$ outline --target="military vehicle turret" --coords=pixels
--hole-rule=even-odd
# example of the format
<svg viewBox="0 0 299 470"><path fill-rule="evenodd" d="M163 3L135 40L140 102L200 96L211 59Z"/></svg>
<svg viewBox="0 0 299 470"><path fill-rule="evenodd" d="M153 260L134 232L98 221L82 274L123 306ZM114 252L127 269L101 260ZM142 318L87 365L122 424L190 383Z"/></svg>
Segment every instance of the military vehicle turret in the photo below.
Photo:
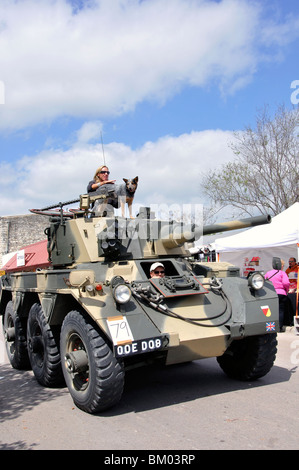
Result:
<svg viewBox="0 0 299 470"><path fill-rule="evenodd" d="M122 396L126 371L133 366L157 363L167 365L212 357L216 357L221 367L228 375L241 380L254 380L267 374L274 363L276 352L276 330L278 326L278 300L271 283L265 282L261 273L253 273L248 279L240 277L237 268L225 263L201 263L191 258L186 243L197 239L203 234L251 226L270 222L270 217L254 218L203 227L156 219L148 208L141 208L136 219L95 216L92 210L96 197L84 194L80 199L80 209L64 211L62 204L39 210L31 211L49 215L47 250L50 262L49 268L27 272L21 271L4 274L1 279L0 313L3 317L3 326L7 353L12 366L16 368L31 367L38 382L51 388L65 381L75 404L86 412L97 413L117 404ZM164 265L166 277L154 278L150 276L150 267L155 261Z"/></svg>

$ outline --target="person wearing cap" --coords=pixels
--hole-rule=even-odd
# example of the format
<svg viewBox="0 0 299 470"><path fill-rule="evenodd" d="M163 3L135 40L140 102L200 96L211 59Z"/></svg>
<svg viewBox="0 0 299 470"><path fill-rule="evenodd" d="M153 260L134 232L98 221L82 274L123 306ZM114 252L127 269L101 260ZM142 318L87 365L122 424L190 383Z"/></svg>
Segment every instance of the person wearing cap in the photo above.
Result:
<svg viewBox="0 0 299 470"><path fill-rule="evenodd" d="M152 264L150 268L150 277L152 278L156 278L165 277L165 269L163 264L159 262L156 262Z"/></svg>
<svg viewBox="0 0 299 470"><path fill-rule="evenodd" d="M294 257L290 257L289 260L289 266L285 271L288 276L290 283L289 289L289 293L296 293L297 285L297 280L299 271L299 267L297 263L296 264L296 260Z"/></svg>

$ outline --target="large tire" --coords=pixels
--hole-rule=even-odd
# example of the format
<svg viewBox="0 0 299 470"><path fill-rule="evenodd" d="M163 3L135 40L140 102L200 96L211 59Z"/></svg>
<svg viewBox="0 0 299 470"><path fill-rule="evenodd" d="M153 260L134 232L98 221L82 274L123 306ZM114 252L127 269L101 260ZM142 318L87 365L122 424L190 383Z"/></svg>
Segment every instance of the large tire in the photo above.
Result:
<svg viewBox="0 0 299 470"><path fill-rule="evenodd" d="M8 358L13 368L18 369L26 369L30 368L30 364L27 350L26 335L26 320L20 318L20 317L15 311L13 307L13 301L8 301L3 319L3 327L5 342L6 350Z"/></svg>
<svg viewBox="0 0 299 470"><path fill-rule="evenodd" d="M60 359L58 335L54 334L54 333L47 322L40 304L36 303L30 308L27 325L27 338L28 352L31 365L33 371L36 379L41 385L48 387L53 387L61 385L63 382L63 377Z"/></svg>
<svg viewBox="0 0 299 470"><path fill-rule="evenodd" d="M275 360L277 349L277 334L266 334L257 336L247 337L241 340L235 340L229 347L223 355L217 358L217 360L220 366L227 375L233 378L246 381L255 380L267 374L273 366Z"/></svg>
<svg viewBox="0 0 299 470"><path fill-rule="evenodd" d="M61 337L60 344L62 368L66 383L73 400L77 407L89 413L96 413L107 409L117 404L121 398L123 392L124 382L124 371L122 363L115 358L110 348L104 339L98 331L84 315L77 311L71 311L64 320L61 331Z"/></svg>

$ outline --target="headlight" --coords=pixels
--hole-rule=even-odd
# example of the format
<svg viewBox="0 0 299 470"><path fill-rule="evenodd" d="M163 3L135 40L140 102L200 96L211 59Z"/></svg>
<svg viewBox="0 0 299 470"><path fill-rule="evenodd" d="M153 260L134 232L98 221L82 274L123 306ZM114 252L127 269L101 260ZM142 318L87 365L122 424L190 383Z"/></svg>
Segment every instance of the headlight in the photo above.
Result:
<svg viewBox="0 0 299 470"><path fill-rule="evenodd" d="M257 290L261 289L264 285L264 278L262 274L258 273L254 273L248 277L248 285L255 290Z"/></svg>
<svg viewBox="0 0 299 470"><path fill-rule="evenodd" d="M123 284L118 284L118 285L114 287L113 292L114 299L119 303L122 304L126 303L130 300L131 296L131 291L129 287L127 285Z"/></svg>

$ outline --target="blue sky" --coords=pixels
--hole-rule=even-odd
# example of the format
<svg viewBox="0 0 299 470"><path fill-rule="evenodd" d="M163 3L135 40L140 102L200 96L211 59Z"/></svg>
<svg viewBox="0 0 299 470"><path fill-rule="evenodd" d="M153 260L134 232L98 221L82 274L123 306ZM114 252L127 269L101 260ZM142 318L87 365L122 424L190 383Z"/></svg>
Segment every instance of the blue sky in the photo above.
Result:
<svg viewBox="0 0 299 470"><path fill-rule="evenodd" d="M101 136L104 141L105 157L113 178L121 183L123 178L139 176L140 183L136 197L136 205L204 202L200 192L201 173L234 159L228 144L233 140L233 131L241 131L247 125L254 126L257 110L268 104L273 112L280 103L292 108L291 96L297 97L290 85L296 81L299 89L299 0L89 0L83 1L51 0L0 0L0 81L4 88L4 103L0 105L0 216L28 213L28 209L41 207L76 198L83 193L96 168L103 162Z"/></svg>

